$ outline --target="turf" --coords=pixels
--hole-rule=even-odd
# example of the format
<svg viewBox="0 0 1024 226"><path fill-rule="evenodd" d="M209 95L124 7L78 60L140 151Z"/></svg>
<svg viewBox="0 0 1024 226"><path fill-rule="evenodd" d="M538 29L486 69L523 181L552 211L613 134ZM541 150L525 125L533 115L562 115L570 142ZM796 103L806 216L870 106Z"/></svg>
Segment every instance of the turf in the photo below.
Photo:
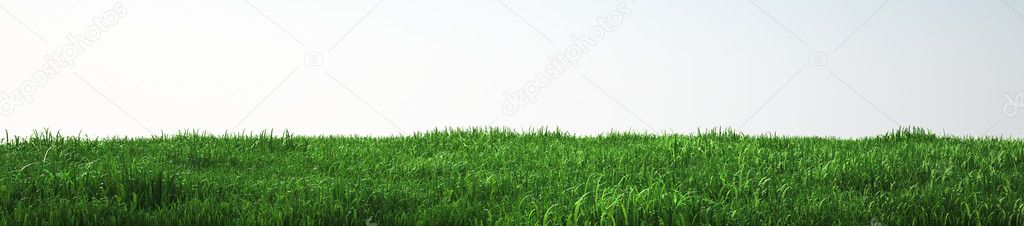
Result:
<svg viewBox="0 0 1024 226"><path fill-rule="evenodd" d="M23 138L5 138L0 147L0 225L69 224L365 225L368 221L382 225L411 224L442 225L599 224L603 225L774 224L913 224L924 225L943 224L1024 225L1024 141L1015 139L942 137L920 129L905 129L878 136L856 139L809 137L750 136L726 131L713 131L687 135L614 133L597 136L576 136L557 131L516 132L504 129L464 129L427 132L402 137L320 137L258 134L248 135L214 135L195 133L138 138L88 138L45 133Z"/></svg>

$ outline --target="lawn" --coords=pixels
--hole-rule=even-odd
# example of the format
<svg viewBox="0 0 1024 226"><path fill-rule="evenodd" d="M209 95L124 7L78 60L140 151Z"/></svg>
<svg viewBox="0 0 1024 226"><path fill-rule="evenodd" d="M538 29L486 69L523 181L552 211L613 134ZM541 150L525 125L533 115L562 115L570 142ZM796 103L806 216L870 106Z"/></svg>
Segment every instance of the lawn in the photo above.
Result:
<svg viewBox="0 0 1024 226"><path fill-rule="evenodd" d="M944 137L919 129L904 129L877 136L861 138L751 136L719 130L686 135L615 133L598 136L577 136L557 131L517 132L505 129L463 129L427 132L402 137L306 136L255 134L249 135L216 135L192 133L141 138L87 138L42 132L32 137L4 138L0 150L0 225L71 224L362 225L370 222L381 225L510 225L531 224L642 225L735 224L744 225L784 224L791 225L947 224L1024 225L1024 139Z"/></svg>

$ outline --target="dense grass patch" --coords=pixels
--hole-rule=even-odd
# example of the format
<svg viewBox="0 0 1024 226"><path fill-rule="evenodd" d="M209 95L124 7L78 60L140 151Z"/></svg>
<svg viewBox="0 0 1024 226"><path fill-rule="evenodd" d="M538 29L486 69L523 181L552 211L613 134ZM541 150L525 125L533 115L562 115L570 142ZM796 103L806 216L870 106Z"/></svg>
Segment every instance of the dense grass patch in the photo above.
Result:
<svg viewBox="0 0 1024 226"><path fill-rule="evenodd" d="M309 137L285 135L211 135L194 133L146 138L115 138L93 139L44 133L28 138L5 138L0 147L0 225L51 224L288 224L339 225L364 224L369 219L381 225L408 224L451 225L496 224L667 224L676 225L699 224L868 224L874 221L886 224L1024 224L1024 140L1010 139L941 137L919 129L898 130L881 136L858 139L803 137L749 136L723 130L689 135L654 135L619 133L584 138L556 131L516 132L500 129L470 129L427 132L405 137Z"/></svg>

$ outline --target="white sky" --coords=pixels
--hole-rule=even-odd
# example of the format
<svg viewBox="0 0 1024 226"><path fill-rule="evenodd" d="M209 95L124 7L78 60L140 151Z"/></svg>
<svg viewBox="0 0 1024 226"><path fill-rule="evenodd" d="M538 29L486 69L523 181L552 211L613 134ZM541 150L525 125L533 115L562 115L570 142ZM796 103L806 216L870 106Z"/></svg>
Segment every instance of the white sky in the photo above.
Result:
<svg viewBox="0 0 1024 226"><path fill-rule="evenodd" d="M15 134L27 134L36 129L48 128L70 134L135 136L194 128L216 133L241 130L286 129L305 134L399 134L446 127L501 126L522 129L553 126L581 134L628 130L685 133L707 128L730 127L746 132L854 137L878 134L901 126L922 126L946 134L1024 136L1024 103L1008 103L1006 96L1024 95L1024 0L896 0L838 1L788 0L670 1L666 0L584 1L501 0L463 1L419 1L381 0L335 1L310 0L292 1L244 0L212 1L0 1L0 91L12 93L46 63L44 56L68 44L67 34L79 35L119 2L127 13L81 53L71 66L37 88L30 103L18 104L9 115L0 115L0 128ZM571 34L584 34L623 3L632 14L580 59L580 64L535 93L536 102L524 104L512 115L503 113L504 93L521 89L549 64L549 56L573 45ZM324 54L323 66L305 65L309 51ZM826 65L808 65L813 52L827 57ZM1004 108L1022 110L1017 116L1004 113Z"/></svg>

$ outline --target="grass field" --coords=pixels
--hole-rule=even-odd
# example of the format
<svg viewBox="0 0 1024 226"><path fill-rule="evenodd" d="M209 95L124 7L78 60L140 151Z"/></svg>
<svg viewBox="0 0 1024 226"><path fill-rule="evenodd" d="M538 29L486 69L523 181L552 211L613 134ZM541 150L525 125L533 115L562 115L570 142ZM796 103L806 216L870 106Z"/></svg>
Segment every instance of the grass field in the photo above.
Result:
<svg viewBox="0 0 1024 226"><path fill-rule="evenodd" d="M93 224L364 225L369 221L382 225L569 224L636 225L739 224L746 225L781 224L941 224L1024 225L1024 140L1013 139L941 137L919 129L905 129L874 137L851 139L800 137L748 136L726 131L714 131L688 135L650 135L622 133L582 137L555 131L517 132L500 129L469 129L430 132L401 137L312 137L281 135L207 135L192 133L144 138L115 138L93 139L44 133L27 138L6 138L0 146L0 225L51 224Z"/></svg>

